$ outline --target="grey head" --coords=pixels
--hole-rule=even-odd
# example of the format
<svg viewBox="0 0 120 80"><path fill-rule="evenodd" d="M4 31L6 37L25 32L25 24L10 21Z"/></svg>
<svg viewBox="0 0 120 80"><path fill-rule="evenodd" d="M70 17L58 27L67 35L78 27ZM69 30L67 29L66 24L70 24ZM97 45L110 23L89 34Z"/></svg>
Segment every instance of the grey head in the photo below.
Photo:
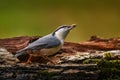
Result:
<svg viewBox="0 0 120 80"><path fill-rule="evenodd" d="M53 35L54 36L58 38L60 40L64 40L70 31L71 30L75 27L76 27L76 24L71 24L73 25L63 25L59 27L52 33Z"/></svg>

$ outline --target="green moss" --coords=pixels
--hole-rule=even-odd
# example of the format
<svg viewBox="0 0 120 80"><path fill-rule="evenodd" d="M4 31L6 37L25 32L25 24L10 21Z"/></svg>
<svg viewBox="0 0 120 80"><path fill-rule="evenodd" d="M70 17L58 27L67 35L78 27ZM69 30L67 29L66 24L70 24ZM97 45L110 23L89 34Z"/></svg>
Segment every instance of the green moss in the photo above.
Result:
<svg viewBox="0 0 120 80"><path fill-rule="evenodd" d="M113 58L113 54L108 52L105 52L103 56L104 58L109 60Z"/></svg>
<svg viewBox="0 0 120 80"><path fill-rule="evenodd" d="M56 72L49 72L46 70L42 71L40 71L39 74L43 76L51 77L57 74Z"/></svg>
<svg viewBox="0 0 120 80"><path fill-rule="evenodd" d="M119 68L120 66L120 60L106 60L104 59L102 60L98 63L98 66L101 68L113 68L114 67Z"/></svg>
<svg viewBox="0 0 120 80"><path fill-rule="evenodd" d="M98 64L98 68L100 69L99 80L120 80L120 60L112 60L102 59Z"/></svg>
<svg viewBox="0 0 120 80"><path fill-rule="evenodd" d="M83 64L96 64L101 60L99 59L87 59L83 61Z"/></svg>

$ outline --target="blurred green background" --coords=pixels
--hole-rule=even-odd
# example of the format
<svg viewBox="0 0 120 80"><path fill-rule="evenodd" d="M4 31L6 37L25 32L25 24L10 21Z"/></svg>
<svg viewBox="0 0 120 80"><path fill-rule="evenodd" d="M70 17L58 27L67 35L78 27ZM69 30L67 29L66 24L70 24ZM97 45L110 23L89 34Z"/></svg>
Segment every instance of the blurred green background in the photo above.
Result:
<svg viewBox="0 0 120 80"><path fill-rule="evenodd" d="M68 36L66 40L67 41L79 42L81 41L88 40L90 36L95 35L96 35L107 38L112 37L119 37L120 31L120 0L0 0L0 38L4 38L20 36L38 36L45 35L53 31L59 26L65 24L77 24L77 26Z"/></svg>

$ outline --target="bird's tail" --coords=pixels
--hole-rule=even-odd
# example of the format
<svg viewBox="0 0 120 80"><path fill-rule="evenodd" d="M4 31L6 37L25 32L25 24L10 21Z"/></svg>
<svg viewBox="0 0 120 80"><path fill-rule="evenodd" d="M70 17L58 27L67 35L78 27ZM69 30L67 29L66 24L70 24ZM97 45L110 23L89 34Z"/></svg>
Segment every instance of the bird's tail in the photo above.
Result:
<svg viewBox="0 0 120 80"><path fill-rule="evenodd" d="M29 56L29 54L25 51L24 50L16 52L16 54L14 56L19 60L25 62L28 60Z"/></svg>
<svg viewBox="0 0 120 80"><path fill-rule="evenodd" d="M20 52L16 52L15 57L18 57L26 53L24 52L26 51L18 51Z"/></svg>

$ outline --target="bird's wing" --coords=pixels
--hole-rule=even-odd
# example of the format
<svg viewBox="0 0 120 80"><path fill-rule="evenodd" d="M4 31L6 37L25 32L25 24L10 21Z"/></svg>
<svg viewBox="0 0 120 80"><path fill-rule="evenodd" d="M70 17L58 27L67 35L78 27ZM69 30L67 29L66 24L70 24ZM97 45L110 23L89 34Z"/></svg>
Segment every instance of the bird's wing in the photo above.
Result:
<svg viewBox="0 0 120 80"><path fill-rule="evenodd" d="M34 48L39 46L40 47L47 45L48 44L34 44L32 47L32 44L29 44L29 45L22 49L16 52L17 53L25 51L29 49L32 50Z"/></svg>
<svg viewBox="0 0 120 80"><path fill-rule="evenodd" d="M45 48L52 48L52 47L60 45L61 42L56 38L51 36L52 37L46 37L40 38L37 40L31 43L26 47L19 51L17 52L19 52L30 49L33 50L35 50Z"/></svg>
<svg viewBox="0 0 120 80"><path fill-rule="evenodd" d="M35 50L45 48L51 48L57 46L59 46L61 44L60 39L59 41L56 37L52 36L48 35L50 36L47 36L40 38L37 40L31 43L26 47L16 52L15 58L16 57L18 57L26 53L24 52L27 50Z"/></svg>

